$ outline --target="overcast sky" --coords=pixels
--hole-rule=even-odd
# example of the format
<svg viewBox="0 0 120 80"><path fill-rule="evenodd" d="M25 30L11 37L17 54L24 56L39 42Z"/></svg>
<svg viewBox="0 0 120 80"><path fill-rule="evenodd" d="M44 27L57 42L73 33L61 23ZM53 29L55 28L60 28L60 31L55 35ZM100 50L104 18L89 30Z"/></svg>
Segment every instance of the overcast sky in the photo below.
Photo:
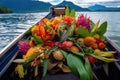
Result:
<svg viewBox="0 0 120 80"><path fill-rule="evenodd" d="M62 2L63 1L70 1L79 6L83 7L87 7L91 5L98 4L103 5L107 7L120 7L120 0L38 0L40 1L49 2L54 5L56 5Z"/></svg>

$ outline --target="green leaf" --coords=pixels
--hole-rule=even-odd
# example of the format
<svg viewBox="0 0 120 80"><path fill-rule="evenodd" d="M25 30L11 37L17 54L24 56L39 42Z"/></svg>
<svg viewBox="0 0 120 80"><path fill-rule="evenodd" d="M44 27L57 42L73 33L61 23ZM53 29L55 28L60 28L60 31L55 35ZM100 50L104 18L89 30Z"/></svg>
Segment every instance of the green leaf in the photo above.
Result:
<svg viewBox="0 0 120 80"><path fill-rule="evenodd" d="M50 60L48 59L44 59L43 64L43 77L47 74L48 64Z"/></svg>
<svg viewBox="0 0 120 80"><path fill-rule="evenodd" d="M80 80L90 80L89 77L88 73L86 71L83 63L84 63L81 58L78 57L72 54L69 54L67 57L67 63L71 70L75 75L79 75L80 76Z"/></svg>
<svg viewBox="0 0 120 80"><path fill-rule="evenodd" d="M65 41L68 37L72 29L71 25L70 27L68 27L67 31L64 33L63 34L61 37L60 42L61 42Z"/></svg>
<svg viewBox="0 0 120 80"><path fill-rule="evenodd" d="M57 46L53 47L53 48L49 50L49 53L53 53L52 52L57 50L59 48Z"/></svg>
<svg viewBox="0 0 120 80"><path fill-rule="evenodd" d="M67 58L68 54L68 53L63 50L61 50L62 53L65 58Z"/></svg>
<svg viewBox="0 0 120 80"><path fill-rule="evenodd" d="M89 74L90 80L93 80L93 72L89 61L88 58L85 58L85 68L88 74Z"/></svg>
<svg viewBox="0 0 120 80"><path fill-rule="evenodd" d="M59 37L60 37L64 34L63 33L61 29L61 27L58 27L58 28L57 32Z"/></svg>
<svg viewBox="0 0 120 80"><path fill-rule="evenodd" d="M98 21L94 26L91 31L92 32L96 31L98 28L100 21L99 19Z"/></svg>
<svg viewBox="0 0 120 80"><path fill-rule="evenodd" d="M90 36L90 33L86 30L80 27L78 29L78 35L83 36L81 37L85 37Z"/></svg>
<svg viewBox="0 0 120 80"><path fill-rule="evenodd" d="M107 28L107 22L105 21L106 22L102 23L98 29L98 34L102 36L102 34L103 36L105 32L106 34Z"/></svg>
<svg viewBox="0 0 120 80"><path fill-rule="evenodd" d="M60 19L62 19L62 17L64 16L60 15Z"/></svg>
<svg viewBox="0 0 120 80"><path fill-rule="evenodd" d="M76 10L72 9L70 15L71 17L75 17L75 11Z"/></svg>
<svg viewBox="0 0 120 80"><path fill-rule="evenodd" d="M71 26L70 34L69 32L69 37L73 36L75 28L75 26L77 25L73 24Z"/></svg>
<svg viewBox="0 0 120 80"><path fill-rule="evenodd" d="M45 43L44 42L40 36L37 36L33 35L33 37L35 41L35 42L37 45L41 45Z"/></svg>
<svg viewBox="0 0 120 80"><path fill-rule="evenodd" d="M33 26L27 30L25 34L29 35L30 34L32 33L31 30Z"/></svg>
<svg viewBox="0 0 120 80"><path fill-rule="evenodd" d="M75 55L83 58L85 54L81 52L71 52Z"/></svg>
<svg viewBox="0 0 120 80"><path fill-rule="evenodd" d="M91 30L94 26L95 24L92 20L91 23Z"/></svg>
<svg viewBox="0 0 120 80"><path fill-rule="evenodd" d="M68 5L65 10L65 15L69 16L70 15L70 11Z"/></svg>

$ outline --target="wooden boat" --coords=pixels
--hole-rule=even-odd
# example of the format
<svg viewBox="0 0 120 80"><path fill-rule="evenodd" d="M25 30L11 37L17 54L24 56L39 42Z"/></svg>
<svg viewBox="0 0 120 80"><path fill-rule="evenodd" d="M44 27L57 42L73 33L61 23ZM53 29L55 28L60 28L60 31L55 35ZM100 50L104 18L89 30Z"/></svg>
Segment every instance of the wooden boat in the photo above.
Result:
<svg viewBox="0 0 120 80"><path fill-rule="evenodd" d="M7 80L9 79L9 75L8 75L12 70L13 72L13 66L14 66L12 62L16 57L18 52L18 41L22 40L20 39L25 39L29 38L29 35L25 34L26 32L26 31L24 32L15 39L6 47L0 52L0 80ZM96 80L120 80L119 73L120 75L120 62L113 62L115 63L111 63L106 65L107 67L104 67L104 68L100 66L98 67L93 68L93 69L95 73L97 78ZM67 7L56 7L54 6L50 8L50 13L46 16L45 17L50 19L51 18L59 15L62 14L64 15L65 13L65 8ZM113 42L107 37L106 36L106 41L108 42L107 46L109 50L113 50L118 52L119 53L115 55L116 60L117 59L120 59L120 48ZM105 69L106 68L107 68L106 70L109 70L107 71L105 71ZM70 73L69 75L71 75ZM68 76L67 74L66 76ZM59 80L58 78L57 80Z"/></svg>

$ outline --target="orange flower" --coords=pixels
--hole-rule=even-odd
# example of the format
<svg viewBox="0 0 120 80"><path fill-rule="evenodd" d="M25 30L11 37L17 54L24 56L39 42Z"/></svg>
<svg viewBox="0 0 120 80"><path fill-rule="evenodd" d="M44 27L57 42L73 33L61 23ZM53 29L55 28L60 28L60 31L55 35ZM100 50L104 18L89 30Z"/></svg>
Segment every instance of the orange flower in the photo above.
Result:
<svg viewBox="0 0 120 80"><path fill-rule="evenodd" d="M51 24L56 25L57 25L61 23L61 19L59 17L55 17L55 19L54 17L51 23Z"/></svg>
<svg viewBox="0 0 120 80"><path fill-rule="evenodd" d="M54 18L52 18L51 21L51 25L50 26L55 30L57 30L60 23L61 23L61 19L58 17Z"/></svg>
<svg viewBox="0 0 120 80"><path fill-rule="evenodd" d="M94 44L95 42L96 44L96 41L94 37L91 37L89 36L84 39L84 44L88 46L90 46Z"/></svg>
<svg viewBox="0 0 120 80"><path fill-rule="evenodd" d="M72 22L75 22L75 19L69 16L64 16L63 18L63 22L69 25L71 25Z"/></svg>
<svg viewBox="0 0 120 80"><path fill-rule="evenodd" d="M36 25L34 25L31 30L32 33L34 33L38 31L38 26Z"/></svg>

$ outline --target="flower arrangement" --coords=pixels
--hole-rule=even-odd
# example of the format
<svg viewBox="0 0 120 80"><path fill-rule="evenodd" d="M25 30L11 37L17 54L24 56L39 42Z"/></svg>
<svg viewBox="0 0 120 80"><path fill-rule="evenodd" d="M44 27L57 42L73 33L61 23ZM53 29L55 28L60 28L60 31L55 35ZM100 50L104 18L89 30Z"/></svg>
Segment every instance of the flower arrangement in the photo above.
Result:
<svg viewBox="0 0 120 80"><path fill-rule="evenodd" d="M19 76L19 78L24 78L30 71L35 73L32 75L35 76L40 75L44 77L48 72L52 74L55 74L60 71L64 73L71 72L73 73L81 79L79 80L93 80L93 73L91 65L92 65L96 63L103 62L110 63L108 62L120 61L114 58L114 53L115 55L116 51L109 51L107 48L107 43L105 39L104 35L107 30L107 22L104 22L99 26L100 19L97 23L95 23L89 18L85 15L81 14L76 18L74 9L70 12L68 7L67 7L65 12L65 15L61 15L57 17L54 17L50 19L45 18L40 21L32 27L30 28L29 32L31 35L29 40L26 40L20 41L19 46L19 53L23 56L22 59L17 59L13 61L18 63L18 64L15 70L15 71Z"/></svg>

